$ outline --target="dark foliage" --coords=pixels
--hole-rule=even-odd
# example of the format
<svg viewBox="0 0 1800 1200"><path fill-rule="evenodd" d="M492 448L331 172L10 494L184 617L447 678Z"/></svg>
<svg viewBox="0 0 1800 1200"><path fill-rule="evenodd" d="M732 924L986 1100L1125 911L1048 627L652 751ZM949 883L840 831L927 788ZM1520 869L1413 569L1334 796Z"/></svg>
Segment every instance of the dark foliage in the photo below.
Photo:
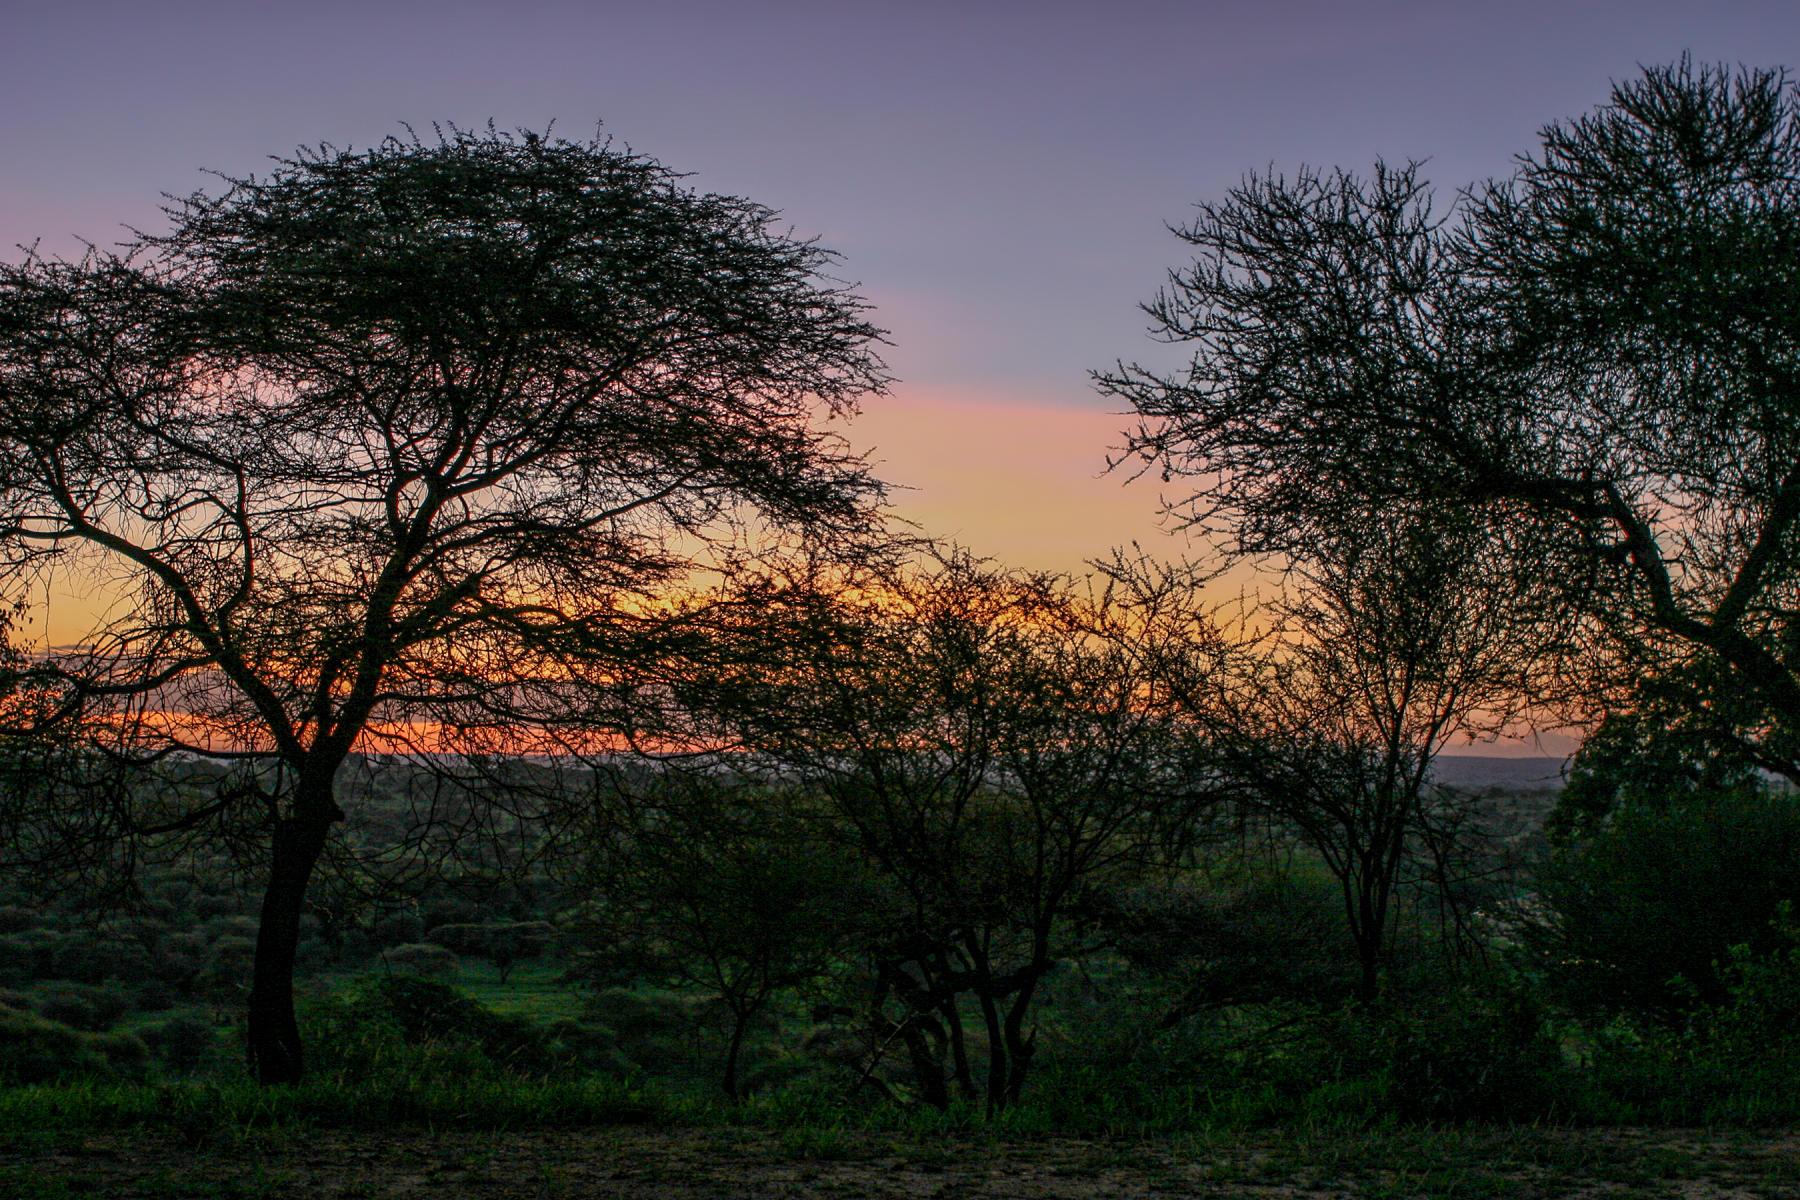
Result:
<svg viewBox="0 0 1800 1200"><path fill-rule="evenodd" d="M1733 789L1682 791L1624 808L1592 836L1563 846L1542 869L1537 896L1528 902L1525 931L1549 983L1567 1001L1587 1011L1634 1009L1670 1020L1728 1000L1728 967L1735 946L1762 957L1781 944L1773 920L1800 891L1800 811L1793 799L1747 783Z"/></svg>

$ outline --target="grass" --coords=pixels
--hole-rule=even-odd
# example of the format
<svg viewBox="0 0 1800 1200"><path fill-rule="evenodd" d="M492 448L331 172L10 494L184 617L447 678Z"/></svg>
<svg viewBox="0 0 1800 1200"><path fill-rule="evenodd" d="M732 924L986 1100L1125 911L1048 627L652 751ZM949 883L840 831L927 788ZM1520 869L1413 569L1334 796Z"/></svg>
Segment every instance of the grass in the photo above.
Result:
<svg viewBox="0 0 1800 1200"><path fill-rule="evenodd" d="M289 1088L261 1088L247 1080L227 1083L194 1080L159 1083L79 1082L0 1089L0 1128L18 1132L63 1130L153 1129L170 1131L196 1146L218 1136L255 1129L408 1127L502 1129L515 1127L558 1128L661 1122L692 1114L680 1104L667 1104L616 1081L599 1078L565 1081L399 1079L353 1085L319 1079Z"/></svg>
<svg viewBox="0 0 1800 1200"><path fill-rule="evenodd" d="M499 971L487 960L469 957L463 959L453 983L469 998L501 1014L529 1018L541 1024L579 1019L582 1014L583 999L580 993L561 982L565 969L564 963L548 960L528 961L515 965L505 983L501 982Z"/></svg>
<svg viewBox="0 0 1800 1200"><path fill-rule="evenodd" d="M235 1077L136 1083L92 1080L0 1090L0 1197L59 1200L79 1195L262 1197L326 1194L386 1200L405 1178L470 1197L573 1196L617 1193L615 1177L650 1199L764 1189L800 1196L904 1194L900 1185L946 1194L1000 1194L1067 1185L1085 1194L1282 1194L1283 1189L1333 1196L1474 1200L1583 1194L1606 1200L1671 1195L1800 1195L1800 1157L1784 1134L1407 1124L1380 1113L1380 1095L1316 1079L1309 1093L1286 1096L1221 1079L1216 1094L1201 1076L1131 1089L1120 1074L1046 1071L1025 1103L989 1120L977 1104L934 1110L846 1099L841 1084L801 1081L728 1106L706 1089L662 1081L652 1088L601 1075L539 1078L461 1069L466 1060L426 1045L359 1081L319 1076L298 1087L263 1089ZM542 967L487 995L488 1004L513 992L511 1012L523 1015L555 982Z"/></svg>

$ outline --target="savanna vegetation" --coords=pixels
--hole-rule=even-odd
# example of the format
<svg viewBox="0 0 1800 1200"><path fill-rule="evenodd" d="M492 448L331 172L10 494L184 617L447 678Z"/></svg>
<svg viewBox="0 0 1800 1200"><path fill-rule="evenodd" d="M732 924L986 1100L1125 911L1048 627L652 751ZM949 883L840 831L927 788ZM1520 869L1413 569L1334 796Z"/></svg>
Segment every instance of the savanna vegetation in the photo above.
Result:
<svg viewBox="0 0 1800 1200"><path fill-rule="evenodd" d="M946 1132L963 1139L1161 1136L1127 1181L1069 1141L1040 1143L1077 1183L1258 1186L1243 1149L1380 1194L1540 1194L1674 1177L1791 1188L1791 1156L1669 1141L1663 1169L1609 1168L1633 1142L1518 1130L1640 1126L1767 1127L1800 1118L1800 309L1800 96L1784 74L1677 64L1621 84L1597 113L1546 128L1538 154L1438 208L1418 165L1255 175L1177 232L1195 254L1146 311L1192 362L1173 376L1122 363L1096 380L1138 415L1120 467L1160 474L1180 518L1266 570L1260 603L1216 601L1206 569L1121 551L1079 578L1016 571L884 526L881 486L826 422L886 385L862 302L820 274L829 259L748 201L692 194L659 164L601 145L463 131L351 153L324 148L170 208L171 230L118 252L0 267L0 562L19 601L49 572L93 571L121 597L78 649L7 653L0 741L0 1125L28 1157L66 1127L274 1157L371 1128L453 1130L485 1165L484 1131L681 1125L699 1157L820 1161L921 1163ZM1587 740L1557 787L1456 786L1444 749L1535 724L1580 728ZM1331 1166L1294 1139L1346 1128L1370 1140ZM665 1144L643 1195L701 1169Z"/></svg>

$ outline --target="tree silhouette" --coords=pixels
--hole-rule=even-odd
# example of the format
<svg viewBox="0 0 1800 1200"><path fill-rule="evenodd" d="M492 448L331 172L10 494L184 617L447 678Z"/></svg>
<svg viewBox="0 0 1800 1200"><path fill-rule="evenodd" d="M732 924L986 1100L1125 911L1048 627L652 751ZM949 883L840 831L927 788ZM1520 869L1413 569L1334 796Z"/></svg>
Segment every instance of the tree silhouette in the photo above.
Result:
<svg viewBox="0 0 1800 1200"><path fill-rule="evenodd" d="M1800 388L1800 99L1783 73L1696 68L1686 60L1615 87L1611 103L1588 117L1546 128L1541 157L1523 159L1514 178L1480 188L1449 214L1437 214L1416 166L1378 166L1366 179L1342 171L1253 176L1179 232L1197 255L1148 309L1163 336L1196 348L1189 369L1173 376L1125 365L1100 377L1101 390L1127 398L1141 418L1129 448L1146 466L1192 485L1180 508L1191 520L1230 532L1241 551L1279 553L1387 503L1448 503L1481 508L1512 525L1523 563L1561 588L1561 604L1588 619L1565 662L1607 685L1648 674L1712 681L1687 701L1696 712L1712 703L1721 679L1742 702L1707 731L1769 769L1800 778Z"/></svg>
<svg viewBox="0 0 1800 1200"><path fill-rule="evenodd" d="M776 228L771 211L742 199L693 193L657 162L610 146L489 130L386 141L372 150L304 149L263 178L226 179L223 191L171 202L169 231L71 262L27 257L0 270L0 523L6 579L19 590L46 572L79 572L118 596L79 645L38 664L96 746L148 760L175 753L229 762L233 784L172 821L236 813L256 822L268 867L249 1003L249 1052L257 1079L291 1083L304 1070L290 984L307 882L342 811L334 780L359 748L436 755L552 746L596 720L589 696L660 611L652 596L786 528L827 539L868 530L881 487L818 417L846 415L884 380L861 302L820 274L830 256Z"/></svg>
<svg viewBox="0 0 1800 1200"><path fill-rule="evenodd" d="M1309 546L1290 572L1296 591L1277 606L1282 624L1272 652L1246 654L1242 679L1216 701L1216 745L1245 805L1296 836L1315 853L1337 883L1358 969L1357 998L1374 1001L1405 887L1419 883L1454 915L1453 862L1468 814L1430 777L1438 753L1456 738L1495 734L1515 718L1543 648L1534 638L1543 623L1519 621L1531 583L1517 583L1493 530L1473 522L1468 511L1393 507L1348 524Z"/></svg>
<svg viewBox="0 0 1800 1200"><path fill-rule="evenodd" d="M739 607L754 614L735 632L745 658L699 677L716 693L696 697L695 710L715 714L746 747L744 767L816 795L828 829L875 883L857 934L871 968L870 1019L874 1043L906 1050L921 1100L945 1107L956 1093L996 1111L1020 1100L1036 1051L1035 1006L1060 958L1081 952L1085 909L1095 889L1165 861L1213 796L1195 726L1176 711L1174 678L1196 689L1228 653L1192 587L1119 569L1090 588L1062 576L1008 572L958 551L846 579L804 572L756 582Z"/></svg>

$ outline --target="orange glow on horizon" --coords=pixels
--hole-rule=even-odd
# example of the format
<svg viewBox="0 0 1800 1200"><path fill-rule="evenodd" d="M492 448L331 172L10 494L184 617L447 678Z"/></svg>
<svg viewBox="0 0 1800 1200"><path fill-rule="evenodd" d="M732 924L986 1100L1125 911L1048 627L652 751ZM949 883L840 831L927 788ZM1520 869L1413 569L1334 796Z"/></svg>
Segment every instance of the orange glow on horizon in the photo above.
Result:
<svg viewBox="0 0 1800 1200"><path fill-rule="evenodd" d="M613 731L490 725L466 728L434 720L371 722L356 738L352 752L367 755L481 755L540 757L598 757L636 752L657 755L726 751L730 746L677 744L658 740L635 740ZM265 730L204 715L167 710L145 710L111 721L116 729L128 723L158 740L176 744L201 755L276 754Z"/></svg>

